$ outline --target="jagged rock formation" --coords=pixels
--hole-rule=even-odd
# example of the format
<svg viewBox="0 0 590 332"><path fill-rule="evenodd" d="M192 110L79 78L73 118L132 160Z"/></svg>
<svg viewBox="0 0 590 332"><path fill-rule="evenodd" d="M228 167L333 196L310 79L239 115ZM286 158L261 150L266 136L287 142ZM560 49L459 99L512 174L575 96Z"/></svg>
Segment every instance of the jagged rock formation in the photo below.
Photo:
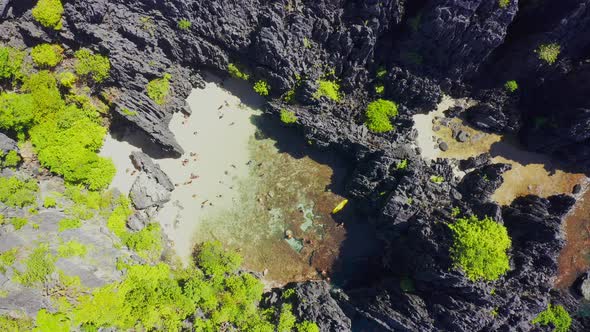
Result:
<svg viewBox="0 0 590 332"><path fill-rule="evenodd" d="M136 151L130 155L134 167L141 172L131 187L130 196L133 203L138 210L144 210L151 207L160 207L170 200L171 192L175 187L169 178L151 158L142 152ZM140 222L138 218L131 221L132 228L141 228L139 224L145 224L145 222Z"/></svg>
<svg viewBox="0 0 590 332"><path fill-rule="evenodd" d="M10 138L4 134L0 132L0 151L4 154L8 153L10 151L19 151L18 148L16 141Z"/></svg>
<svg viewBox="0 0 590 332"><path fill-rule="evenodd" d="M302 318L316 319L327 330L365 329L379 331L531 331L531 319L553 299L575 310L576 298L549 292L556 269L556 256L563 243L558 223L573 202L570 197L527 197L516 200L510 207L500 207L488 198L501 183L505 165L491 165L487 155L461 163L461 169L471 170L462 180L454 175L451 161L424 162L415 148L416 131L412 130L411 115L432 110L444 92L456 97L477 97L483 104L453 115L464 116L475 125L488 131L518 133L530 148L560 155L585 170L590 166L587 67L586 60L590 43L590 12L587 1L569 0L556 2L512 1L502 8L496 0L355 1L333 0L314 1L204 0L141 1L72 0L65 3L64 27L60 32L43 30L31 20L32 1L1 0L0 5L0 41L29 46L54 39L74 49L84 46L108 55L112 64L111 79L106 83L117 88L118 96L111 101L120 119L148 134L162 149L176 155L182 152L167 125L173 112L187 111L184 100L192 87L203 85L200 69L222 74L232 62L248 69L253 80L264 79L271 85L269 113L276 114L283 107L295 112L303 135L318 147L334 149L349 158L356 166L347 186L348 193L377 228L385 249L369 283L345 289L346 294L332 295L320 283L295 285L297 295L312 302L300 302L295 312ZM448 252L452 236L445 224L451 221L451 207L459 207L463 214L489 215L506 225L514 242L511 271L499 281L489 284L471 282L451 265ZM396 130L390 133L375 136L363 124L363 111L369 101L381 97L398 101L400 114L395 120ZM169 185L147 161L137 164L149 169L137 186L138 205L147 207L164 202ZM145 95L145 84L167 72L172 75L172 91L164 108L157 105ZM313 97L318 79L327 75L339 78L345 96L340 104ZM534 50L542 43L559 42L562 51L555 66L540 61ZM520 88L512 96L501 90L505 80L517 79ZM278 97L295 88L296 105L284 104ZM189 19L193 26L187 31L176 28L179 19ZM143 224L139 216L129 227L140 230ZM334 296L351 323L342 314L329 297ZM381 79L375 76L380 66L388 71ZM446 180L438 185L429 178L440 175ZM376 84L384 84L384 94L375 93ZM145 186L158 186L155 193L142 191ZM396 168L403 159L408 161L408 169Z"/></svg>

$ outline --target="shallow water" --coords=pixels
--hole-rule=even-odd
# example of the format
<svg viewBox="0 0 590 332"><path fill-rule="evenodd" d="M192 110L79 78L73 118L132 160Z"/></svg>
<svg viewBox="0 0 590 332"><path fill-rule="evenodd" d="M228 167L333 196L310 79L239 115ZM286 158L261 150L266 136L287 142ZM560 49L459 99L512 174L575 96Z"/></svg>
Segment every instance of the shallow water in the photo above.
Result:
<svg viewBox="0 0 590 332"><path fill-rule="evenodd" d="M159 212L157 217L181 259L186 262L190 260L195 243L217 239L227 246L238 249L244 257L244 267L264 273L268 285L280 285L288 282L328 277L342 265L341 248L343 241L362 237L370 239L370 235L365 235L363 226L355 225L355 235L347 238L346 230L334 220L331 210L345 198L339 195L346 172L345 163L332 154L318 151L309 146L294 129L285 127L278 121L262 115L255 108L260 99L247 89L233 81L209 83L205 89L195 89L188 100L192 115L175 114L170 124L170 128L185 151L180 158L153 158L170 177L176 186L170 201ZM145 144L144 139L128 131L121 140L108 136L101 154L113 158L118 171L112 186L127 193L136 177L128 155ZM340 222L352 213L350 208L336 216ZM358 255L362 256L365 245L359 245ZM226 90L223 86L236 91L240 98ZM254 108L243 104L241 100L247 100Z"/></svg>

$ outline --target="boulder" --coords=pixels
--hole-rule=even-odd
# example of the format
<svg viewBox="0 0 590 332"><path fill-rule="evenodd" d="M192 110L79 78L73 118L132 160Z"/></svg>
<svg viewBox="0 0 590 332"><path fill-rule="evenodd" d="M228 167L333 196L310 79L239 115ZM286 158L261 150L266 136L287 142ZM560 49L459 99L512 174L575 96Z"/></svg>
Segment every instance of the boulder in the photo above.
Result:
<svg viewBox="0 0 590 332"><path fill-rule="evenodd" d="M4 154L8 153L10 151L19 151L16 141L15 141L4 134L0 132L0 151Z"/></svg>

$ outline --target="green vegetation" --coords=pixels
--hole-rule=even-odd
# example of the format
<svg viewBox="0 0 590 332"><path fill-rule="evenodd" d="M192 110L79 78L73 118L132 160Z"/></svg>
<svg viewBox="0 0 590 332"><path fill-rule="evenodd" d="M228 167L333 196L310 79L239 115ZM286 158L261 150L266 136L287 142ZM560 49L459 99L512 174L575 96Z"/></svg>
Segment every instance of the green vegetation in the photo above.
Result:
<svg viewBox="0 0 590 332"><path fill-rule="evenodd" d="M451 210L451 216L454 218L460 215L461 213L461 211L459 207L453 207Z"/></svg>
<svg viewBox="0 0 590 332"><path fill-rule="evenodd" d="M507 81L504 85L504 87L507 91L512 93L518 89L518 85L516 81L514 80L509 80L511 81Z"/></svg>
<svg viewBox="0 0 590 332"><path fill-rule="evenodd" d="M534 51L538 54L539 59L540 59L544 61L548 64L553 64L557 59L561 51L561 47L559 44L555 43L552 43L548 44L544 44L540 45L538 49Z"/></svg>
<svg viewBox="0 0 590 332"><path fill-rule="evenodd" d="M292 331L296 323L296 317L293 315L292 310L292 305L290 304L283 304L281 310L279 318L279 322L277 327L277 331L280 332L288 332Z"/></svg>
<svg viewBox="0 0 590 332"><path fill-rule="evenodd" d="M132 111L126 108L122 108L121 111L124 115L131 116L136 116L137 114L137 112L136 111Z"/></svg>
<svg viewBox="0 0 590 332"><path fill-rule="evenodd" d="M385 86L382 84L377 84L375 87L375 92L378 94L383 94L385 90Z"/></svg>
<svg viewBox="0 0 590 332"><path fill-rule="evenodd" d="M17 278L18 281L27 286L31 286L38 282L43 282L46 276L55 271L55 258L49 253L49 249L46 244L42 244L33 250L33 251L27 258L24 263L25 263L26 269L24 273L18 273Z"/></svg>
<svg viewBox="0 0 590 332"><path fill-rule="evenodd" d="M394 102L387 100L381 99L372 102L367 106L366 115L367 119L365 123L368 129L376 133L381 133L388 132L394 129L394 128L390 121L390 118L397 116L398 112L397 106Z"/></svg>
<svg viewBox="0 0 590 332"><path fill-rule="evenodd" d="M228 71L231 76L235 78L246 80L248 80L250 76L244 72L241 71L235 64L231 63L228 66Z"/></svg>
<svg viewBox="0 0 590 332"><path fill-rule="evenodd" d="M47 310L43 309L38 312L36 320L36 327L32 332L69 332L71 323L67 317L67 316L61 313L49 313Z"/></svg>
<svg viewBox="0 0 590 332"><path fill-rule="evenodd" d="M6 155L2 156L4 155L0 149L0 167L15 167L20 163L22 159L21 158L17 152L13 150L9 151Z"/></svg>
<svg viewBox="0 0 590 332"><path fill-rule="evenodd" d="M30 319L26 318L20 319L14 318L7 316L0 316L0 331L17 332L25 332L33 330L33 323Z"/></svg>
<svg viewBox="0 0 590 332"><path fill-rule="evenodd" d="M65 258L77 256L80 257L84 257L87 253L88 250L87 246L75 240L73 240L60 244L58 248L58 257Z"/></svg>
<svg viewBox="0 0 590 332"><path fill-rule="evenodd" d="M51 28L56 30L60 30L62 26L61 20L64 9L61 0L38 0L37 5L33 8L32 12L34 19L38 22L43 26L47 28Z"/></svg>
<svg viewBox="0 0 590 332"><path fill-rule="evenodd" d="M62 219L58 224L58 232L62 232L69 229L74 229L79 228L83 225L80 219Z"/></svg>
<svg viewBox="0 0 590 332"><path fill-rule="evenodd" d="M340 85L336 81L332 81L323 79L317 80L318 87L316 91L313 95L313 99L320 99L321 97L325 97L331 100L336 102L340 101L342 97L340 93Z"/></svg>
<svg viewBox="0 0 590 332"><path fill-rule="evenodd" d="M0 128L8 131L11 130L18 134L23 135L27 129L33 125L36 112L35 107L35 100L31 94L20 94L9 92L4 93L0 93Z"/></svg>
<svg viewBox="0 0 590 332"><path fill-rule="evenodd" d="M33 60L38 67L45 68L52 68L58 65L62 61L63 57L63 49L60 45L45 44L41 44L36 46L32 49L31 54Z"/></svg>
<svg viewBox="0 0 590 332"><path fill-rule="evenodd" d="M439 184L443 183L445 179L444 178L443 176L432 175L430 178L430 181L434 183Z"/></svg>
<svg viewBox="0 0 590 332"><path fill-rule="evenodd" d="M292 111L287 110L285 109L281 109L280 114L280 118L283 123L287 124L291 124L296 123L298 118L297 118L296 114Z"/></svg>
<svg viewBox="0 0 590 332"><path fill-rule="evenodd" d="M32 205L36 202L36 195L38 191L38 186L36 181L32 179L28 180L20 180L18 177L14 176L9 178L4 177L0 177L0 202L13 207L22 207Z"/></svg>
<svg viewBox="0 0 590 332"><path fill-rule="evenodd" d="M185 31L190 29L192 25L192 24L189 20L185 19L180 19L177 24L178 28Z"/></svg>
<svg viewBox="0 0 590 332"><path fill-rule="evenodd" d="M509 259L507 252L511 245L511 241L505 227L488 217L481 220L475 216L471 216L466 218L460 218L454 223L449 226L453 233L453 244L450 250L451 257L456 267L462 269L470 280L474 281L481 280L492 281L497 279L503 274L509 270Z"/></svg>
<svg viewBox="0 0 590 332"><path fill-rule="evenodd" d="M43 206L46 208L52 208L56 206L57 205L57 201L56 201L55 197L54 197L49 196L44 199Z"/></svg>
<svg viewBox="0 0 590 332"><path fill-rule="evenodd" d="M270 88L269 84L265 81L263 80L259 80L254 84L253 88L255 92L262 96L268 96L269 94Z"/></svg>
<svg viewBox="0 0 590 332"><path fill-rule="evenodd" d="M396 165L396 170L403 170L407 169L408 164L408 160L407 159L403 159L398 163Z"/></svg>
<svg viewBox="0 0 590 332"><path fill-rule="evenodd" d="M19 230L23 227L28 223L28 220L26 218L14 217L12 218L11 219L11 223L13 226L15 230Z"/></svg>
<svg viewBox="0 0 590 332"><path fill-rule="evenodd" d="M146 87L148 96L158 105L163 105L166 101L166 99L169 93L170 87L170 83L171 75L167 73L160 79L155 79L149 82Z"/></svg>
<svg viewBox="0 0 590 332"><path fill-rule="evenodd" d="M61 86L71 89L73 87L77 80L77 76L73 72L67 71L63 72L58 75L59 82Z"/></svg>
<svg viewBox="0 0 590 332"><path fill-rule="evenodd" d="M125 243L129 248L137 252L140 257L153 260L158 259L163 249L160 223L152 223L140 231L128 234L126 238Z"/></svg>
<svg viewBox="0 0 590 332"><path fill-rule="evenodd" d="M21 80L23 75L21 71L23 63L25 57L25 53L14 48L8 47L0 46L0 80Z"/></svg>
<svg viewBox="0 0 590 332"><path fill-rule="evenodd" d="M0 273L5 273L7 268L12 266L15 262L18 251L17 247L12 249L8 250L0 254Z"/></svg>
<svg viewBox="0 0 590 332"><path fill-rule="evenodd" d="M500 8L504 8L508 6L510 4L511 0L498 0L498 4Z"/></svg>
<svg viewBox="0 0 590 332"><path fill-rule="evenodd" d="M92 78L96 83L101 83L110 76L110 62L108 58L104 56L98 54L94 54L88 49L84 48L75 52L76 63L75 66L76 73L81 76L88 76Z"/></svg>
<svg viewBox="0 0 590 332"><path fill-rule="evenodd" d="M384 78L387 74L387 70L383 67L379 67L376 73L376 77L379 79L380 79Z"/></svg>
<svg viewBox="0 0 590 332"><path fill-rule="evenodd" d="M107 226L114 234L123 239L126 238L127 233L126 228L126 224L127 220L133 212L131 208L131 204L128 198L123 195L121 195L116 202L116 206L112 213L109 217L107 221Z"/></svg>
<svg viewBox="0 0 590 332"><path fill-rule="evenodd" d="M554 329L552 330L555 332L566 332L569 330L572 320L569 314L563 306L559 305L553 306L549 304L546 310L540 313L532 322L534 324L538 324L543 326L552 325Z"/></svg>

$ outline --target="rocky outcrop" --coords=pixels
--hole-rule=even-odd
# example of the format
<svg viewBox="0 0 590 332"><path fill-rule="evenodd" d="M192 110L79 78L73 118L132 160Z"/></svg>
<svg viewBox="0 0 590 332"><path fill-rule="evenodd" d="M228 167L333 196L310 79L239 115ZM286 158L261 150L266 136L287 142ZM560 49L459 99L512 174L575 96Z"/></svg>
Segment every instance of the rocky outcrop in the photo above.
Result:
<svg viewBox="0 0 590 332"><path fill-rule="evenodd" d="M15 141L7 136L1 132L0 133L0 151L1 151L3 155L11 151L19 151L16 141Z"/></svg>
<svg viewBox="0 0 590 332"><path fill-rule="evenodd" d="M135 168L141 172L131 187L130 196L133 203L137 209L142 210L152 207L159 207L170 200L171 192L175 187L167 175L147 155L142 152L132 152L131 159Z"/></svg>

